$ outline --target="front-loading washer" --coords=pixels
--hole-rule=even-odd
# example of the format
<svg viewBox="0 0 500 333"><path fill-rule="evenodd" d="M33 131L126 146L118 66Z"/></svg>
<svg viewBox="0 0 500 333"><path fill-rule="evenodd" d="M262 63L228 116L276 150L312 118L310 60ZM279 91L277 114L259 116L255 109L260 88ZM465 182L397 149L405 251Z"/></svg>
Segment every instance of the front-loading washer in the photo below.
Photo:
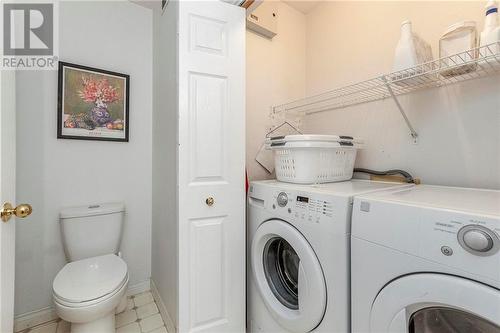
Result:
<svg viewBox="0 0 500 333"><path fill-rule="evenodd" d="M273 180L252 182L249 189L247 247L248 264L247 273L247 328L249 332L348 332L350 328L350 293L349 282L350 225L353 196L359 194L407 187L412 185L356 180L336 183L313 185L303 185L289 184Z"/></svg>
<svg viewBox="0 0 500 333"><path fill-rule="evenodd" d="M352 331L356 333L394 332L407 333L500 333L500 191L418 185L412 188L393 192L363 195L355 198L353 209L351 253L352 303Z"/></svg>

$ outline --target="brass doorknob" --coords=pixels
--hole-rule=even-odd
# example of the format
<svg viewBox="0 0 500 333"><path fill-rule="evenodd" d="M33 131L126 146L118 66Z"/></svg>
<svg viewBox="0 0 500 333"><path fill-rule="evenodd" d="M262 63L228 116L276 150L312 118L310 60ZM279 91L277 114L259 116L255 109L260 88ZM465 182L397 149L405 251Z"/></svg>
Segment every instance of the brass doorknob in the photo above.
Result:
<svg viewBox="0 0 500 333"><path fill-rule="evenodd" d="M215 202L214 198L212 197L208 197L205 201L208 206L212 206Z"/></svg>
<svg viewBox="0 0 500 333"><path fill-rule="evenodd" d="M3 222L6 222L14 215L19 218L24 218L28 216L32 213L32 209L31 205L27 204L21 204L14 208L9 202L6 202L0 210L0 217Z"/></svg>

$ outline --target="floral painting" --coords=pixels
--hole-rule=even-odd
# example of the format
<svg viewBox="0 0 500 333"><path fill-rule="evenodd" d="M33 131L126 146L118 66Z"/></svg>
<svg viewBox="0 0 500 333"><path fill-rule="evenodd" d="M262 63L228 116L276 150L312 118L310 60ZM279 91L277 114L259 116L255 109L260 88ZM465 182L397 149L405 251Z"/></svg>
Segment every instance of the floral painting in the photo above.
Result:
<svg viewBox="0 0 500 333"><path fill-rule="evenodd" d="M67 63L59 62L59 96L58 119L58 138L119 141L128 141L128 99L129 79L128 75Z"/></svg>

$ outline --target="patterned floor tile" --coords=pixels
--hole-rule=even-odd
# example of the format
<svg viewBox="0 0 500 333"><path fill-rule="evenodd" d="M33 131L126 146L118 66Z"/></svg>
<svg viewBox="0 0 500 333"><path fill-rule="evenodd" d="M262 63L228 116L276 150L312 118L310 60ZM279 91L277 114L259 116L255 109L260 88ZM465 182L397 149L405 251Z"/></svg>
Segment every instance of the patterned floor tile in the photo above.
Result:
<svg viewBox="0 0 500 333"><path fill-rule="evenodd" d="M58 323L56 332L59 333L70 333L71 325L70 323L63 320L60 320Z"/></svg>
<svg viewBox="0 0 500 333"><path fill-rule="evenodd" d="M134 303L136 307L140 307L141 306L149 303L154 302L151 292L147 292L140 294L133 297Z"/></svg>
<svg viewBox="0 0 500 333"><path fill-rule="evenodd" d="M155 303L153 302L145 305L141 306L136 309L137 315L137 316L139 319L143 319L147 317L151 316L157 313L158 313L158 309Z"/></svg>
<svg viewBox="0 0 500 333"><path fill-rule="evenodd" d="M139 323L141 328L141 332L146 333L150 332L154 330L163 326L164 326L164 324L160 314L156 314L156 315L151 316L141 320L140 321Z"/></svg>
<svg viewBox="0 0 500 333"><path fill-rule="evenodd" d="M163 326L150 332L151 333L168 333L165 326Z"/></svg>
<svg viewBox="0 0 500 333"><path fill-rule="evenodd" d="M128 298L127 301L127 305L125 310L127 311L128 310L132 310L135 306L134 302L132 298Z"/></svg>
<svg viewBox="0 0 500 333"><path fill-rule="evenodd" d="M163 320L158 312L158 308L152 296L151 292L148 291L128 298L125 311L115 316L116 333L168 333L165 327ZM71 324L61 319L57 319L31 328L16 333L70 333Z"/></svg>
<svg viewBox="0 0 500 333"><path fill-rule="evenodd" d="M127 325L119 328L116 331L116 333L141 333L141 330L139 325L137 322L133 322L133 323Z"/></svg>
<svg viewBox="0 0 500 333"><path fill-rule="evenodd" d="M135 310L129 310L116 315L115 320L115 326L118 328L129 324L136 321L138 318Z"/></svg>

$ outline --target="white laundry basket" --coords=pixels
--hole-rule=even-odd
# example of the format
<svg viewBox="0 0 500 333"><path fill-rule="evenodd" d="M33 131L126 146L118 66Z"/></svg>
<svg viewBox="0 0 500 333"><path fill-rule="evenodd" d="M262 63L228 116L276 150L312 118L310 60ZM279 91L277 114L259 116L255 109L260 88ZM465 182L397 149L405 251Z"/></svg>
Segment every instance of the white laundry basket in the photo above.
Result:
<svg viewBox="0 0 500 333"><path fill-rule="evenodd" d="M344 181L352 178L357 149L361 148L362 144L361 140L345 136L321 135L290 135L288 136L272 138L267 140L267 148L274 151L274 155L276 176L279 181L301 184L312 184Z"/></svg>

